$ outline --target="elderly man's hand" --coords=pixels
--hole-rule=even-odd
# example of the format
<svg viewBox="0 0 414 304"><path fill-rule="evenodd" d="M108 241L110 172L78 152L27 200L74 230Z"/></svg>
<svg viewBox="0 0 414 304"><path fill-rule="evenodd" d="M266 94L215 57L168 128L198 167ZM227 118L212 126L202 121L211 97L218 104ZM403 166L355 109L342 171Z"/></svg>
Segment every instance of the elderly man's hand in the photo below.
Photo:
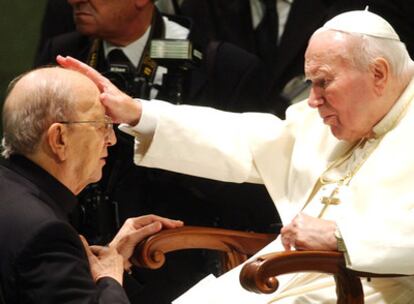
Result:
<svg viewBox="0 0 414 304"><path fill-rule="evenodd" d="M129 96L122 92L105 77L101 75L98 71L76 59L69 56L63 57L59 55L56 60L62 67L80 72L92 80L101 92L100 98L103 105L105 106L107 114L112 118L115 123L126 123L133 126L138 123L142 112L141 103L135 101Z"/></svg>
<svg viewBox="0 0 414 304"><path fill-rule="evenodd" d="M337 250L337 241L335 237L336 223L332 221L317 218L309 216L303 213L299 213L292 221L292 222L282 228L281 231L282 244L286 250L290 250L294 248L297 250Z"/></svg>
<svg viewBox="0 0 414 304"><path fill-rule="evenodd" d="M124 224L109 245L109 247L116 248L119 253L123 256L125 269L129 269L131 265L129 260L133 253L136 244L145 238L159 231L164 228L174 228L183 226L183 222L154 215L147 215L128 219L127 219Z"/></svg>
<svg viewBox="0 0 414 304"><path fill-rule="evenodd" d="M123 280L123 274L124 270L123 265L123 258L118 252L115 248L112 248L100 246L90 246L84 237L80 235L80 237L85 249L89 263L91 273L94 281L97 282L101 278L106 277L110 277L116 279L122 286Z"/></svg>

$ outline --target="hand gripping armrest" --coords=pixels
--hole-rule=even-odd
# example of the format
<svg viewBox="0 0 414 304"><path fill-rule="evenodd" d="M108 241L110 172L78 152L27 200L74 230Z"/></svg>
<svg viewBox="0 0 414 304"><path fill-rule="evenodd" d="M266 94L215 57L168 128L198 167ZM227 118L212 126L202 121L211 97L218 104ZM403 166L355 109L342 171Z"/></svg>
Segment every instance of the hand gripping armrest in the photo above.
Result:
<svg viewBox="0 0 414 304"><path fill-rule="evenodd" d="M160 268L165 262L165 254L173 251L187 249L207 249L220 251L224 254L225 264L223 271L227 271L245 261L249 257L276 238L277 234L266 234L225 229L205 227L184 226L179 228L163 230L156 234L149 237L137 245L131 261L134 265L147 268L154 269Z"/></svg>

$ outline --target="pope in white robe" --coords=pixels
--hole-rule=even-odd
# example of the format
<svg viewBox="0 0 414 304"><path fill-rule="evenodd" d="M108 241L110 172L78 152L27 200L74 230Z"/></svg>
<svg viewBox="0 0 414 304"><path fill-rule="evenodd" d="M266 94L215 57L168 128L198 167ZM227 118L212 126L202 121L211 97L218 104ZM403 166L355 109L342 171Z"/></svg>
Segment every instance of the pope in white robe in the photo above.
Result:
<svg viewBox="0 0 414 304"><path fill-rule="evenodd" d="M342 14L327 22L311 39L305 58L306 75L312 83L312 89L308 100L291 106L284 121L270 114L256 113L235 114L202 107L178 106L156 100L141 104L138 112L142 114L139 119L129 119L136 111L126 111L127 106L121 106L119 93L104 79L79 64L75 68L89 72L103 91L102 99L115 121L128 123L121 126L122 130L136 137L135 160L137 165L160 168L223 181L261 183L265 185L277 207L285 228L280 236L259 253L289 249L309 249L288 224L293 221L313 219L334 224L346 246L345 254L348 268L368 272L414 274L414 144L412 139L414 130L414 80L413 63L396 33L384 19L367 11L355 11ZM214 303L337 303L333 278L323 274L301 273L282 277L278 291L270 295L257 295L243 290L238 281L239 267L218 278L207 278L176 300L173 304ZM366 303L412 303L414 296L414 277L407 276L398 278L374 278L363 282ZM357 52L366 52L364 39L373 40L376 47L366 55L376 60L363 61ZM77 65L70 60L61 58L60 63L65 66ZM326 204L328 198L335 198L335 204ZM331 237L323 240L329 243L334 236L331 230ZM388 45L394 55L387 56Z"/></svg>

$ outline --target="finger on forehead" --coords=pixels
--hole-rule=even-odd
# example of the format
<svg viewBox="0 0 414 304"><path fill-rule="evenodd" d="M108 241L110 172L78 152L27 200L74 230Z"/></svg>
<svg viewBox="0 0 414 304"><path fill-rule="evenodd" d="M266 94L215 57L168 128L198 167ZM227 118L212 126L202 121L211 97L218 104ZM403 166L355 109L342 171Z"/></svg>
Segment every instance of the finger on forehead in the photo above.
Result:
<svg viewBox="0 0 414 304"><path fill-rule="evenodd" d="M105 89L106 78L104 77L98 72L91 67L84 63L76 59L69 56L64 57L59 55L56 60L62 67L74 70L79 72L83 74L92 80L98 87L101 92Z"/></svg>

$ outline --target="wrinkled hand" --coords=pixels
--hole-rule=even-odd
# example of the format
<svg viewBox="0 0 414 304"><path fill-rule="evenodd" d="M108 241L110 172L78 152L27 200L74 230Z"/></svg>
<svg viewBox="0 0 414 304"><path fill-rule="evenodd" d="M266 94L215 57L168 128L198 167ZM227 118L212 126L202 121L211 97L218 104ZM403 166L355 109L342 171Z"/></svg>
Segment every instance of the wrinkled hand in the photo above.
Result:
<svg viewBox="0 0 414 304"><path fill-rule="evenodd" d="M183 222L154 215L147 215L128 219L127 219L123 225L109 245L109 247L115 248L124 258L124 267L127 271L131 266L129 260L133 253L136 244L145 238L156 233L162 229L165 228L169 229L183 226Z"/></svg>
<svg viewBox="0 0 414 304"><path fill-rule="evenodd" d="M106 277L110 277L116 279L122 286L123 280L123 274L124 270L123 265L123 257L117 252L116 248L112 248L100 246L89 246L86 240L83 236L80 236L82 242L84 246L88 259L92 276L94 281L97 282L101 278Z"/></svg>
<svg viewBox="0 0 414 304"><path fill-rule="evenodd" d="M301 250L337 250L337 241L335 237L336 223L332 221L317 218L309 216L303 213L299 213L292 221L292 222L285 226L281 230L281 237L284 248L288 251L292 249Z"/></svg>
<svg viewBox="0 0 414 304"><path fill-rule="evenodd" d="M56 60L62 67L80 72L92 80L101 92L100 99L103 105L105 106L107 114L112 118L115 123L126 123L133 126L138 123L142 112L141 107L141 103L137 102L120 90L105 77L93 68L82 62L69 56L65 57L59 55Z"/></svg>

